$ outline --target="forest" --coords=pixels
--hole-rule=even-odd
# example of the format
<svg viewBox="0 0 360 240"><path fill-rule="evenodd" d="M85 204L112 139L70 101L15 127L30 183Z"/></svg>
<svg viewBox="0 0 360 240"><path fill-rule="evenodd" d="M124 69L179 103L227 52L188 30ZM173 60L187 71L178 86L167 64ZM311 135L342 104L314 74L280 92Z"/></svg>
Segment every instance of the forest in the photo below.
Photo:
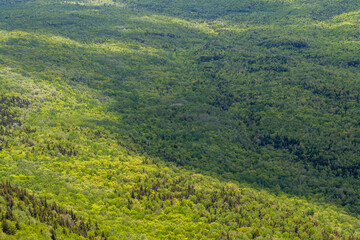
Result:
<svg viewBox="0 0 360 240"><path fill-rule="evenodd" d="M0 0L0 239L275 239L360 239L360 64L360 2L353 0L342 1L334 0L206 0L191 1L185 0Z"/></svg>

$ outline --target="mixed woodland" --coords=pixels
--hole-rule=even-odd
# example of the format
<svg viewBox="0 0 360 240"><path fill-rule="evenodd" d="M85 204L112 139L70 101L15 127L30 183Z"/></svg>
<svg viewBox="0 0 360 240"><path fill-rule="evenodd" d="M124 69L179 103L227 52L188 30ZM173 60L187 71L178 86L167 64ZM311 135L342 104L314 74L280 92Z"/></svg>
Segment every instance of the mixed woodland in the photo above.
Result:
<svg viewBox="0 0 360 240"><path fill-rule="evenodd" d="M0 239L319 239L360 239L360 68L360 2L353 0L242 0L171 0L0 0Z"/></svg>

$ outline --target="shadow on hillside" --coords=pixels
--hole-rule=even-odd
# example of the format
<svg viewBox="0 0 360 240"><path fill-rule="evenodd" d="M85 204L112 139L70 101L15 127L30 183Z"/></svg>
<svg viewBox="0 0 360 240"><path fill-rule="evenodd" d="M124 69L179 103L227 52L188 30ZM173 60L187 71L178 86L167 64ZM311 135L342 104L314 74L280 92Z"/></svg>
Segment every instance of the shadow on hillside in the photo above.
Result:
<svg viewBox="0 0 360 240"><path fill-rule="evenodd" d="M339 190L342 183L336 177L328 178L324 172L319 172L305 164L291 162L281 149L274 151L278 155L274 157L266 155L269 147L261 151L257 148L248 149L242 136L231 146L225 146L232 141L233 125L224 117L224 121L216 121L220 114L226 115L227 102L231 102L231 94L226 95L225 87L219 83L216 87L221 91L213 103L226 106L221 111L214 106L207 112L199 114L194 109L182 112L175 106L163 109L160 103L176 97L176 77L181 73L190 80L191 73L177 63L173 63L175 53L180 49L187 50L195 43L200 45L217 37L204 31L175 23L166 23L166 18L159 23L159 19L153 16L153 11L170 16L182 17L185 11L185 18L200 20L215 19L226 16L230 18L236 14L249 16L253 10L242 5L232 10L226 5L219 9L213 0L208 2L211 11L206 10L203 6L196 5L196 1L189 5L185 4L176 9L167 7L163 0L152 6L150 1L122 8L106 6L85 6L76 4L28 5L6 6L0 10L1 22L0 28L11 34L0 48L0 53L21 69L51 81L55 76L73 85L84 84L99 90L118 101L109 111L116 111L128 117L125 121L94 121L97 125L101 125L124 138L124 146L140 153L158 157L183 167L202 169L206 174L220 176L227 180L243 181L275 191L280 187L290 194L301 195L308 193L308 198L326 192L330 202L334 202L334 198L345 195L344 190ZM201 82L191 83L182 88L187 98L195 98ZM200 56L200 63L203 59L206 65L214 60L222 62L221 56ZM279 4L269 4L268 16L275 14ZM212 66L203 67L211 73L207 75L217 83L217 75L211 72ZM302 42L294 42L295 46L306 47ZM330 190L322 188L331 181ZM170 81L163 84L167 78L175 78L175 81ZM255 117L253 126L262 120ZM24 16L24 10L33 14ZM279 75L286 70L278 69ZM264 161L258 160L264 154ZM348 210L350 214L353 209L349 206ZM153 108L153 104L158 104L158 108ZM196 90L187 89L189 85ZM260 23L269 22L268 18ZM206 104L210 101L204 97ZM221 136L225 131L228 135ZM216 108L216 113L210 112ZM349 182L357 180L350 178ZM254 5L254 9L261 8Z"/></svg>

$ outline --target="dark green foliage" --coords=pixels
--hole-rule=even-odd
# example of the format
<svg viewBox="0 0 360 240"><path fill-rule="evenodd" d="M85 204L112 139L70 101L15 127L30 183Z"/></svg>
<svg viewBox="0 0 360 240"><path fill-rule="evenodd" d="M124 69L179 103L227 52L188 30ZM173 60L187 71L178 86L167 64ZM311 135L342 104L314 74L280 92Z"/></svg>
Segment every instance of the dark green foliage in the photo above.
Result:
<svg viewBox="0 0 360 240"><path fill-rule="evenodd" d="M17 230L13 228L9 223L7 219L3 219L1 226L2 227L2 231L7 234L10 235L14 235L16 231Z"/></svg>
<svg viewBox="0 0 360 240"><path fill-rule="evenodd" d="M24 107L28 107L29 103L27 100L22 99L18 96L12 96L0 95L0 126L4 126L1 129L1 135L8 135L10 130L7 131L7 126L10 126L10 129L15 126L21 126L21 122L17 119L17 115L15 110L14 107L18 107L22 108Z"/></svg>
<svg viewBox="0 0 360 240"><path fill-rule="evenodd" d="M2 216L2 228L4 233L12 235L15 234L16 230L20 230L21 228L18 221L13 213L13 209L19 208L25 211L24 206L31 217L45 223L49 226L54 226L50 228L51 238L53 239L57 239L55 229L60 225L66 233L66 229L71 232L87 238L87 232L91 229L96 227L91 224L90 218L88 222L78 217L72 210L68 210L60 206L54 202L52 204L48 202L46 198L37 197L33 194L29 194L27 190L19 187L14 187L8 182L4 183L0 183L0 197L4 197L8 208Z"/></svg>
<svg viewBox="0 0 360 240"><path fill-rule="evenodd" d="M56 234L56 230L55 232L54 228L51 228L50 232L51 234L51 239L53 240L57 240ZM65 228L64 229L65 231Z"/></svg>

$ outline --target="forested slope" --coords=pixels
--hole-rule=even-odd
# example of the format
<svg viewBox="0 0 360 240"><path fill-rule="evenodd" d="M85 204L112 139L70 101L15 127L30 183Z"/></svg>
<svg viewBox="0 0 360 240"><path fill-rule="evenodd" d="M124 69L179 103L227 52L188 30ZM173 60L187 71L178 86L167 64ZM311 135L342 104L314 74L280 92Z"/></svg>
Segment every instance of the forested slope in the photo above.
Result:
<svg viewBox="0 0 360 240"><path fill-rule="evenodd" d="M280 237L285 238L359 238L359 173L359 65L359 3L355 1L161 1L0 1L0 112L0 175L2 180L24 188L74 211L83 219L99 222L99 230L90 227L87 237L118 239L173 238L183 239ZM46 222L45 239L55 228L60 239L74 237L70 231ZM32 227L38 236L42 234L39 228ZM28 235L18 228L18 236ZM296 196L306 196L308 200L299 200ZM27 220L29 228L36 223ZM261 192L250 187L265 188ZM16 236L6 234L10 240Z"/></svg>
<svg viewBox="0 0 360 240"><path fill-rule="evenodd" d="M122 142L105 128L97 125L96 121L116 121L117 115L106 111L104 96L84 86L71 86L65 83L38 79L16 73L16 69L5 68L0 73L2 105L11 108L2 107L2 143L0 176L4 182L0 184L0 193L1 239L198 239L235 239L274 238L292 239L323 238L358 239L360 222L357 218L350 216L339 208L326 204L312 203L300 198L292 197L279 193L275 195L265 191L256 190L247 186L218 180L214 177L209 177L164 162L160 159L141 156L124 147ZM107 99L109 105L111 100Z"/></svg>

